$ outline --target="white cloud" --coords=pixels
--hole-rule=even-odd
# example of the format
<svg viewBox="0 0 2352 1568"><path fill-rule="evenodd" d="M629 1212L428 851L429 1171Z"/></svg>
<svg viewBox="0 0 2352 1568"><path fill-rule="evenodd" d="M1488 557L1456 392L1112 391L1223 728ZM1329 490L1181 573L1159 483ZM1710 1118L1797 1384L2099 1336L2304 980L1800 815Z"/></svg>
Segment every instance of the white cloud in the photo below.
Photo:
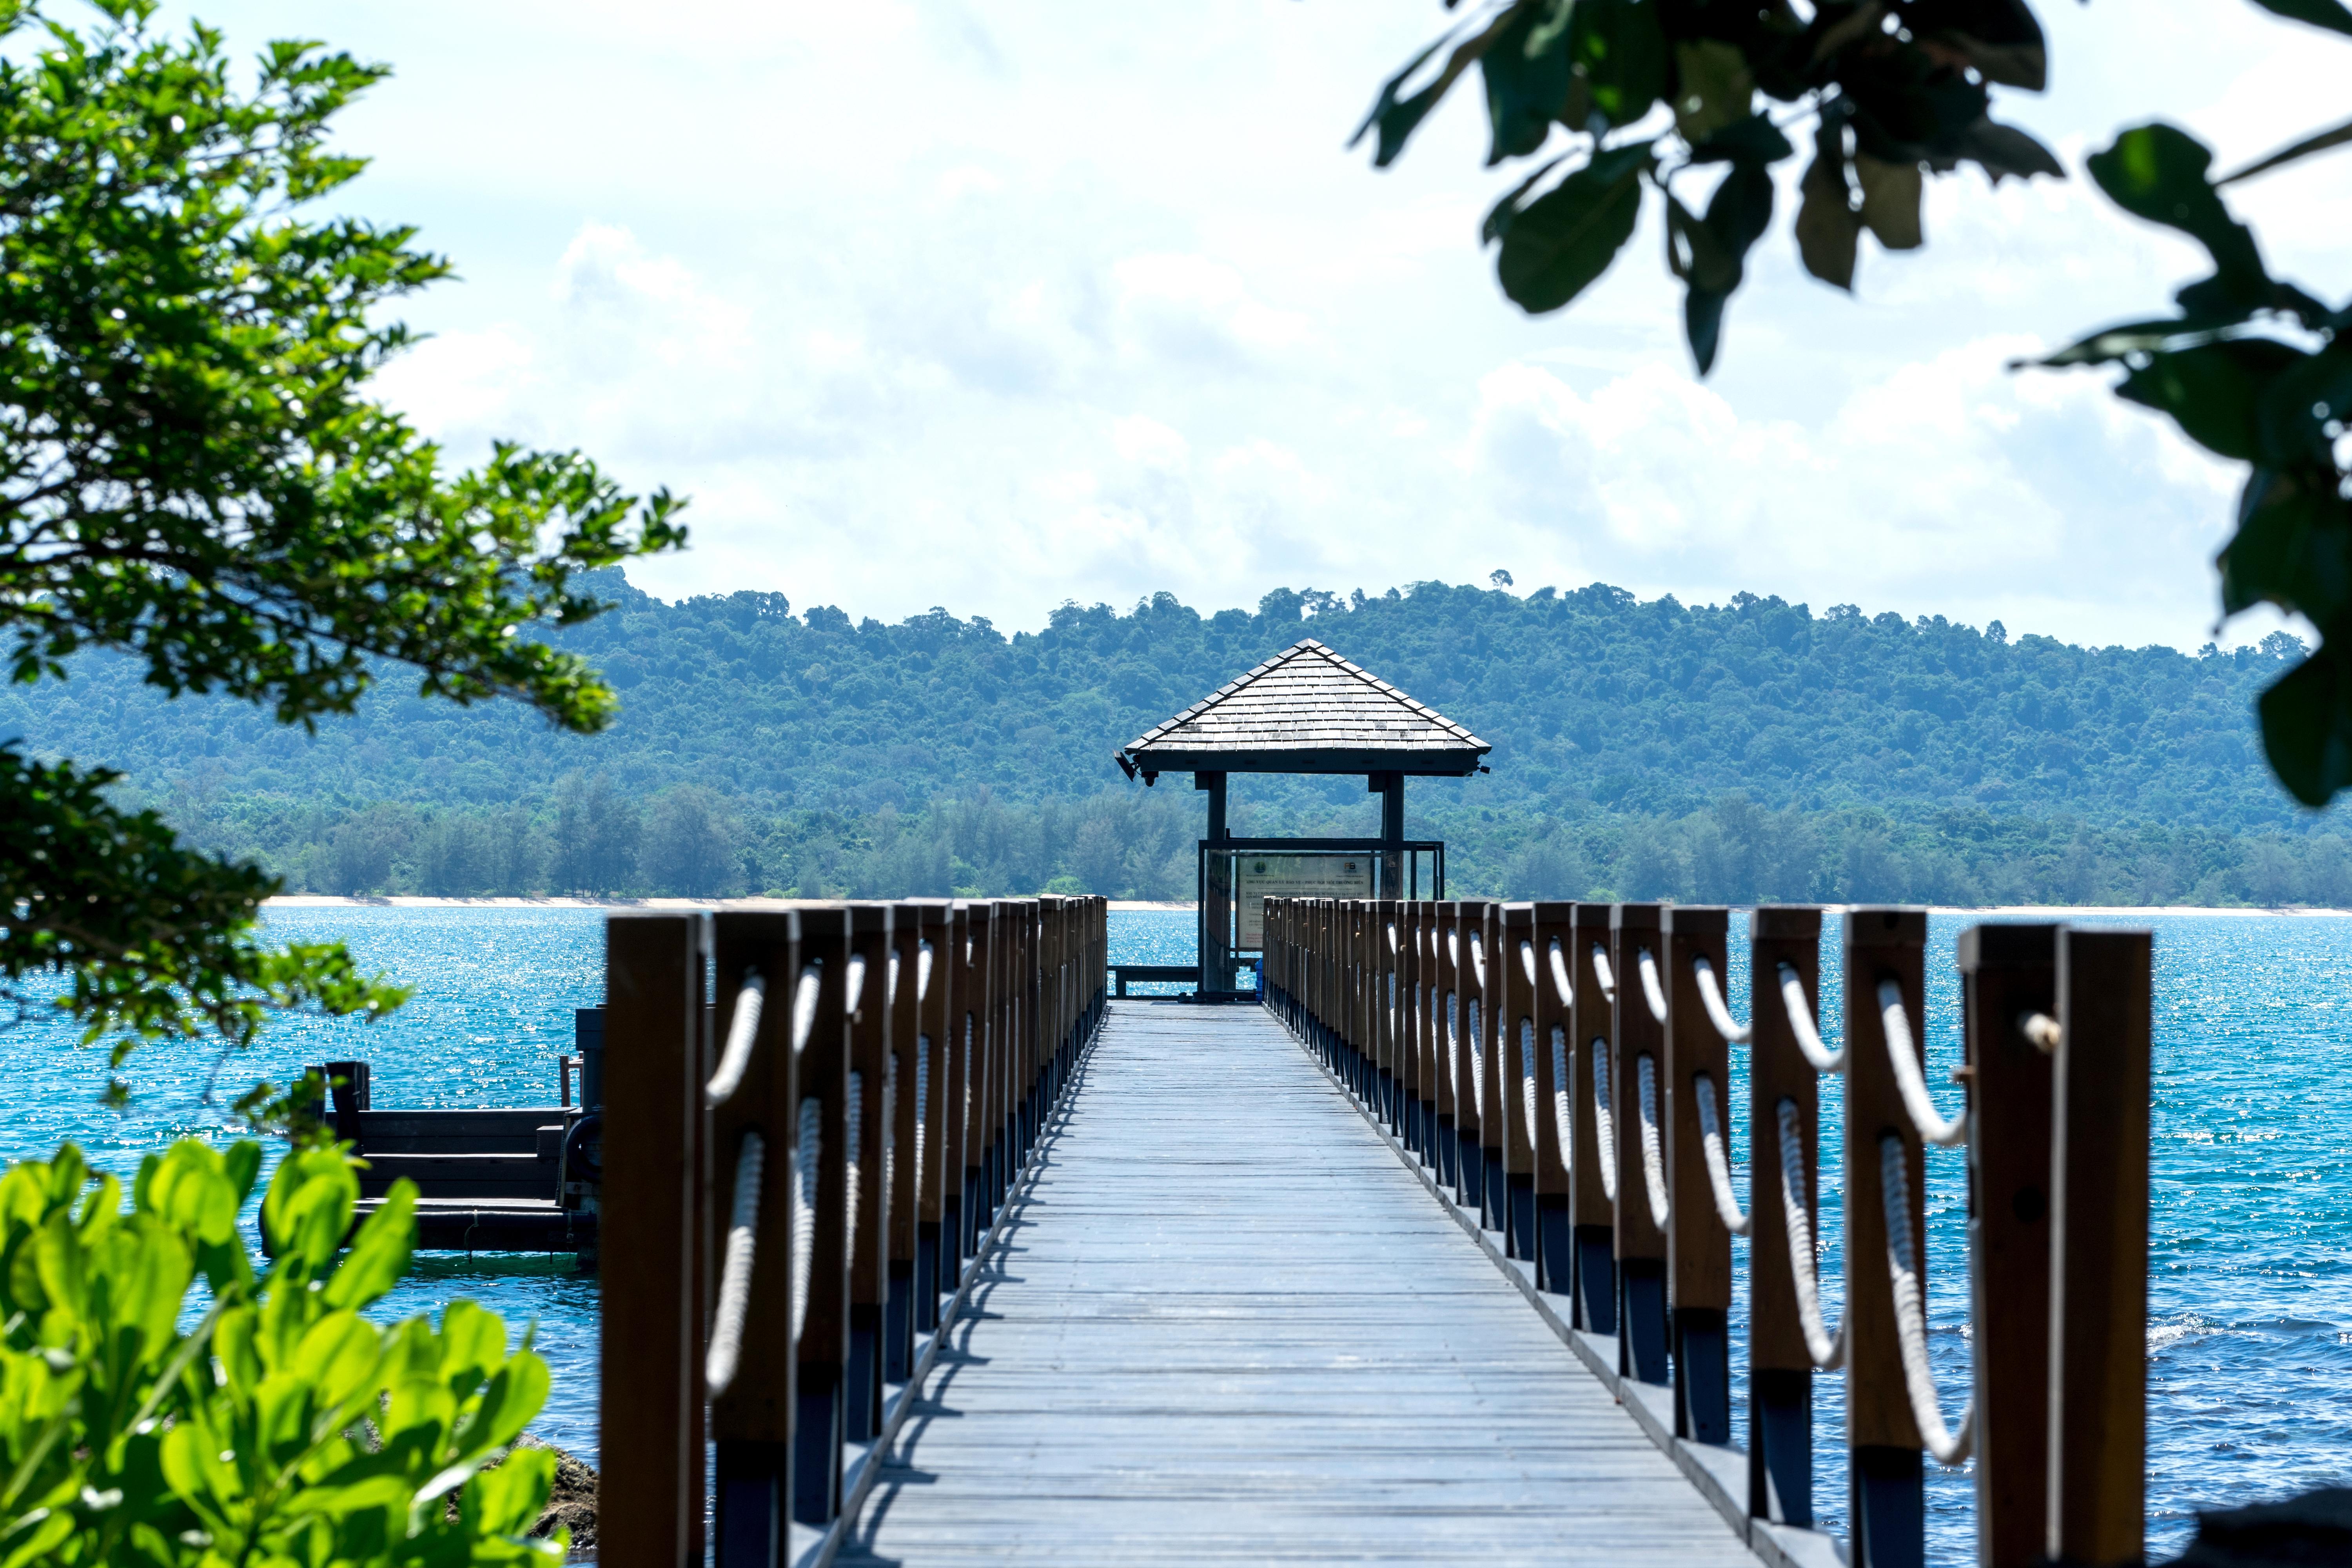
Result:
<svg viewBox="0 0 2352 1568"><path fill-rule="evenodd" d="M1276 584L1374 589L1415 578L1614 583L1701 601L1744 589L2105 640L2198 642L2211 621L2210 555L2227 528L2227 474L2089 374L2011 374L2006 359L2157 306L2200 265L2189 246L2116 214L2083 179L1990 187L1973 172L1932 186L1925 252L1864 255L1852 300L1802 276L1782 226L1758 250L1711 382L1692 379L1651 215L1612 272L1569 312L1531 321L1499 299L1475 227L1508 171L1486 171L1475 90L1443 109L1400 166L1376 175L1340 146L1377 82L1444 21L1433 5L1381 12L1234 0L1176 11L897 3L815 10L723 5L465 7L426 1L337 13L333 41L400 68L350 119L351 145L379 155L352 204L378 218L416 221L468 279L410 301L409 319L437 335L383 377L384 395L467 458L499 436L591 451L631 484L691 493L695 550L634 574L668 595L758 586L890 618L937 605L1030 626L1064 597L1126 604L1163 586L1206 608L1250 603ZM2186 0L2133 17L2044 0L2056 91L2004 104L2075 166L2119 124L2162 110L2240 163L2286 141L2344 64L2343 46L2227 0ZM2280 265L2339 293L2352 268L2340 161L2242 188ZM294 0L246 0L216 15L236 47L320 27Z"/></svg>

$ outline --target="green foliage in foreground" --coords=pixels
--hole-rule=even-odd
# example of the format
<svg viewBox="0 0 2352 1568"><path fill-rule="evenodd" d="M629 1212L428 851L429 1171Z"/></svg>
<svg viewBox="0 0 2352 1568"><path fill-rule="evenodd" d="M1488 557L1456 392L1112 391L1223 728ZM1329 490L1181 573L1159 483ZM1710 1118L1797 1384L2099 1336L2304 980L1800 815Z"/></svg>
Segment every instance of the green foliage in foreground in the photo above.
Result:
<svg viewBox="0 0 2352 1568"><path fill-rule="evenodd" d="M9 673L21 687L61 679L79 649L117 649L158 693L221 693L294 726L348 712L388 665L418 672L420 693L465 704L508 695L577 733L608 724L616 700L579 654L521 633L581 624L603 608L577 575L684 541L667 493L638 506L583 457L503 448L479 471L446 475L436 447L367 396L370 377L410 340L389 307L449 270L446 261L412 247L413 229L299 216L355 178L365 162L329 145L329 122L385 70L303 42L270 43L252 74L232 66L218 31L158 36L153 0L104 0L86 30L47 19L37 4L0 3L0 238L8 310L0 339L0 632ZM48 748L41 763L0 747L0 997L47 996L124 1048L150 1037L212 1031L241 1045L270 1008L376 1013L401 1003L399 988L358 976L341 947L277 948L259 940L253 918L273 879L182 847L162 819L114 808L101 793L117 776ZM71 978L64 988L19 984L45 970Z"/></svg>
<svg viewBox="0 0 2352 1568"><path fill-rule="evenodd" d="M244 1142L223 1151L185 1139L142 1161L128 1211L116 1178L92 1173L71 1144L48 1162L16 1164L0 1181L0 1568L39 1563L138 1568L355 1568L561 1563L568 1539L528 1540L553 1481L552 1450L509 1447L545 1399L550 1373L528 1345L509 1354L503 1322L468 1301L453 1302L437 1328L421 1317L382 1328L360 1316L405 1272L415 1236L413 1184L401 1182L337 1262L359 1191L350 1160L335 1148L299 1148L280 1164L263 1200L262 1218L277 1260L257 1277L237 1233L236 1216L261 1168L260 1145ZM189 1291L200 1278L208 1307L191 1328Z"/></svg>

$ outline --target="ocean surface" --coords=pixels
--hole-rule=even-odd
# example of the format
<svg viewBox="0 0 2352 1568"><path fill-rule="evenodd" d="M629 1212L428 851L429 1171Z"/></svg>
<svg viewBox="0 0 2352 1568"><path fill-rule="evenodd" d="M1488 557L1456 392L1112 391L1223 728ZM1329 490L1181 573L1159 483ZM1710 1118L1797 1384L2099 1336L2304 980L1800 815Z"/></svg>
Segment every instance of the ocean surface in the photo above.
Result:
<svg viewBox="0 0 2352 1568"><path fill-rule="evenodd" d="M2178 1551L2193 1528L2193 1510L2352 1481L2352 919L2148 914L2134 921L2156 931L2155 1132L2148 1384L2150 1552L2158 1560ZM36 1005L0 1035L0 1155L14 1162L76 1141L99 1166L129 1175L143 1154L179 1136L233 1137L226 1104L257 1076L284 1082L305 1063L348 1056L371 1061L377 1104L433 1108L555 1103L558 1057L571 1049L572 1009L601 1001L601 921L594 910L521 909L295 908L271 913L272 931L294 940L343 939L362 964L386 970L416 990L404 1010L370 1025L294 1017L273 1026L260 1048L226 1059L198 1045L151 1047L131 1059L132 1108L120 1115L100 1106L105 1063ZM467 1295L504 1314L514 1332L532 1319L555 1380L540 1434L594 1459L597 1285L563 1258L420 1255L412 1274L381 1306L385 1317L431 1311ZM1950 1420L1967 1399L1964 1155L1935 1150L1928 1156L1930 1347ZM1927 1079L1948 1112L1958 1104L1948 1069L1958 1060L1954 941L1971 917L1931 917ZM1114 962L1192 963L1195 920L1186 911L1120 911L1110 916ZM1825 1528L1843 1531L1846 1516L1840 1379L1816 1378L1816 1510ZM1931 1559L1957 1565L1973 1560L1972 1479L1927 1467ZM1840 1311L1842 1191L1833 1168L1821 1175L1825 1312ZM1835 940L1823 942L1824 1033L1842 1014ZM1835 1080L1824 1085L1824 1145L1832 1148L1841 1097ZM1745 1108L1744 1050L1735 1047L1730 1105ZM1745 964L1732 964L1733 1010L1747 1016ZM1733 1139L1745 1192L1744 1109Z"/></svg>

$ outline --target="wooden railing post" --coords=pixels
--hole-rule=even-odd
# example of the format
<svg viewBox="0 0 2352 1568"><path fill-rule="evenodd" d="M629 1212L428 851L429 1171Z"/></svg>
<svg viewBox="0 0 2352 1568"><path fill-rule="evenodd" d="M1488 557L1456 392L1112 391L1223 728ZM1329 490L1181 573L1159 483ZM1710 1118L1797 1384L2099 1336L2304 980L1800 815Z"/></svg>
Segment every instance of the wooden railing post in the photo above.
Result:
<svg viewBox="0 0 2352 1568"><path fill-rule="evenodd" d="M816 1100L819 1154L814 1236L809 1264L807 1302L798 1356L792 1501L795 1521L822 1528L839 1513L850 1318L846 1187L848 1178L846 1097L852 1045L846 987L852 937L850 910L843 906L811 905L801 910L803 962L818 965L819 983L814 1025L798 1063L801 1099Z"/></svg>
<svg viewBox="0 0 2352 1568"><path fill-rule="evenodd" d="M1499 906L1489 900L1463 903L1464 962L1466 967L1464 1016L1465 1061L1475 1091L1472 1103L1479 1157L1477 1206L1483 1228L1501 1233L1507 1229L1508 1196L1505 1149L1507 1106L1504 1100L1497 1023L1501 996Z"/></svg>
<svg viewBox="0 0 2352 1568"><path fill-rule="evenodd" d="M701 1343L694 1240L704 1221L699 1183L705 915L666 912L609 915L606 921L604 1176L600 1222L605 1268L600 1319L600 1455L611 1476L602 1484L599 1536L611 1561L682 1566L700 1555L703 1510L694 1481L703 1433L698 1363Z"/></svg>
<svg viewBox="0 0 2352 1568"><path fill-rule="evenodd" d="M1538 1112L1549 1113L1549 1104L1538 1093L1535 1007L1537 972L1534 943L1534 907L1530 902L1497 905L1490 974L1495 984L1494 1036L1498 1061L1496 1076L1502 1088L1504 1211L1507 1254L1541 1268L1538 1242L1535 1152Z"/></svg>
<svg viewBox="0 0 2352 1568"><path fill-rule="evenodd" d="M715 1448L714 1534L719 1568L772 1563L785 1552L791 1510L792 1441L796 1393L795 1361L790 1330L793 1262L792 1253L799 1091L792 1037L793 1000L801 971L799 915L789 910L723 910L714 918L716 1004L711 1032L719 1042L730 1038L746 979L756 971L765 987L748 1068L736 1091L709 1111L709 1218L702 1228L721 1233L710 1250L724 1257L723 1236L734 1210L739 1161L747 1137L757 1136L762 1146L755 1247L737 1369L730 1385L710 1400L710 1436Z"/></svg>
<svg viewBox="0 0 2352 1568"><path fill-rule="evenodd" d="M850 907L853 972L862 969L862 984L848 1000L855 1123L845 1122L856 1162L845 1168L855 1187L854 1227L849 1236L848 1352L845 1363L845 1436L847 1442L869 1442L880 1429L884 1403L883 1329L888 1277L888 1133L893 1119L893 1086L890 1077L891 1004L887 978L893 937L893 910L887 904L858 903Z"/></svg>
<svg viewBox="0 0 2352 1568"><path fill-rule="evenodd" d="M1423 902L1404 900L1397 905L1398 934L1398 1047L1403 1142L1423 1166L1429 1165L1433 1158L1428 1134L1430 1087L1423 1047L1422 994L1427 967L1423 957Z"/></svg>
<svg viewBox="0 0 2352 1568"><path fill-rule="evenodd" d="M970 962L970 913L966 904L951 904L947 913L942 1004L946 1008L941 1107L945 1128L940 1150L942 1193L940 1294L950 1296L961 1284L965 1265L973 1255L972 1217L975 1196L971 1171L974 1161L970 1106L979 1025L978 981Z"/></svg>
<svg viewBox="0 0 2352 1568"><path fill-rule="evenodd" d="M1649 1058L1654 1075L1663 1078L1665 1030L1648 1007L1640 973L1640 953L1646 949L1663 963L1660 907L1654 904L1618 904L1612 907L1610 962L1614 983L1611 1074L1616 1138L1615 1258L1619 1285L1620 1375L1659 1385L1670 1383L1666 1234L1655 1224L1646 1185L1640 1088L1642 1058Z"/></svg>
<svg viewBox="0 0 2352 1568"><path fill-rule="evenodd" d="M1605 1150L1600 1133L1601 1099L1595 1070L1605 1076L1614 1060L1614 1005L1601 987L1594 955L1612 942L1612 905L1580 902L1571 906L1569 953L1573 987L1570 1023L1570 1104L1574 1131L1570 1175L1570 1199L1574 1250L1571 1286L1574 1326L1600 1337L1618 1334L1614 1201L1610 1196L1622 1156L1612 1147ZM1607 1100L1613 1111L1616 1094L1613 1079L1608 1084ZM1622 1131L1612 1126L1620 1142Z"/></svg>
<svg viewBox="0 0 2352 1568"><path fill-rule="evenodd" d="M1378 1092L1381 1119L1400 1139L1404 1135L1402 1106L1400 1013L1398 1008L1400 961L1400 901L1391 897L1377 900L1372 907L1374 971L1372 979Z"/></svg>
<svg viewBox="0 0 2352 1568"><path fill-rule="evenodd" d="M1916 1568L1924 1559L1923 1444L1909 1402L1888 1275L1888 1234L1881 1173L1881 1138L1891 1134L1902 1140L1921 1291L1925 1299L1924 1163L1917 1134L1896 1084L1878 1000L1881 981L1895 980L1910 1019L1921 1020L1926 914L1917 909L1853 909L1845 917L1844 980L1847 1052L1845 1121L1845 1371L1853 1568ZM1914 1045L1924 1046L1924 1032L1914 1026Z"/></svg>
<svg viewBox="0 0 2352 1568"><path fill-rule="evenodd" d="M1466 967L1461 949L1460 905L1454 901L1437 901L1432 935L1433 952L1437 973L1433 1003L1433 1043L1437 1059L1441 1181L1453 1187L1456 1203L1466 1205L1475 1201L1477 1156L1466 1053L1462 1047L1463 1012L1462 976Z"/></svg>
<svg viewBox="0 0 2352 1568"><path fill-rule="evenodd" d="M953 1226L961 1165L953 1142L948 1111L955 1079L951 1065L961 1037L950 1028L954 973L952 909L945 900L920 900L909 906L909 931L915 949L913 1021L918 1068L923 1080L919 1125L921 1130L915 1209L914 1329L919 1333L939 1328L940 1298L955 1280Z"/></svg>
<svg viewBox="0 0 2352 1568"><path fill-rule="evenodd" d="M929 1090L929 1064L920 1011L925 966L920 907L908 901L892 906L891 960L888 990L892 1132L888 1177L889 1211L885 1225L889 1258L885 1297L883 1375L886 1383L906 1381L912 1370L919 1315L917 1278L923 1173L917 1171L922 1117Z"/></svg>
<svg viewBox="0 0 2352 1568"><path fill-rule="evenodd" d="M1821 911L1812 908L1764 907L1750 916L1750 1155L1748 1193L1750 1303L1749 1514L1807 1529L1812 1524L1811 1395L1813 1367L1797 1302L1782 1184L1780 1107L1789 1101L1801 1150L1798 1172L1810 1234L1818 1237L1818 1074L1799 1047L1782 991L1780 965L1788 963L1799 980L1807 1019L1818 1019Z"/></svg>
<svg viewBox="0 0 2352 1568"><path fill-rule="evenodd" d="M1979 1561L1987 1568L2031 1568L2042 1560L2047 1521L2051 1269L2050 1183L2052 1179L2053 1080L2052 1058L2026 1037L2019 1025L2025 1015L2054 1016L2058 926L2047 924L1985 924L1963 930L1958 940L1964 1042L1974 1113L1969 1140L1971 1314Z"/></svg>
<svg viewBox="0 0 2352 1568"><path fill-rule="evenodd" d="M2053 1559L2100 1568L2142 1561L2145 1531L2146 1388L2152 1012L2152 938L2147 931L2067 929L2058 936L2057 982L2060 1037L2055 1068L2054 1139L2051 1195L2053 1213L2047 1554Z"/></svg>
<svg viewBox="0 0 2352 1568"><path fill-rule="evenodd" d="M1570 1170L1575 1133L1572 1119L1563 1127L1559 1110L1563 1102L1573 1108L1573 989L1575 983L1573 904L1541 901L1531 906L1530 940L1535 975L1529 997L1537 1102L1533 1150L1538 1289L1565 1296L1571 1295L1574 1274L1574 1229Z"/></svg>
<svg viewBox="0 0 2352 1568"><path fill-rule="evenodd" d="M1728 910L1718 907L1675 907L1663 913L1661 963L1669 1016L1659 1083L1664 1153L1671 1196L1668 1253L1677 1434L1696 1442L1727 1446L1731 1441L1730 1367L1727 1325L1731 1297L1731 1236L1718 1212L1703 1142L1699 1095L1710 1094L1727 1162L1731 1127L1728 1047L1701 1003L1695 964L1703 958L1712 967L1719 987L1726 985Z"/></svg>

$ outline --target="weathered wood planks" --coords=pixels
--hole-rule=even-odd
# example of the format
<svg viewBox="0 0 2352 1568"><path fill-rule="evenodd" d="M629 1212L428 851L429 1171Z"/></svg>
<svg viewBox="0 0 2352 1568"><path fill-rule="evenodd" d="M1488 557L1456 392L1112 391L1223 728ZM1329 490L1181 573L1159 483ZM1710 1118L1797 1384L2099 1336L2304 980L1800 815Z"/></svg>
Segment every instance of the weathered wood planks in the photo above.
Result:
<svg viewBox="0 0 2352 1568"><path fill-rule="evenodd" d="M1129 1003L1114 1008L1062 1132L1044 1148L1038 1185L1014 1214L1011 1245L986 1265L977 1312L953 1332L841 1559L921 1565L993 1562L1398 1562L1753 1563L1733 1533L1459 1231L1275 1020L1256 1009Z"/></svg>

